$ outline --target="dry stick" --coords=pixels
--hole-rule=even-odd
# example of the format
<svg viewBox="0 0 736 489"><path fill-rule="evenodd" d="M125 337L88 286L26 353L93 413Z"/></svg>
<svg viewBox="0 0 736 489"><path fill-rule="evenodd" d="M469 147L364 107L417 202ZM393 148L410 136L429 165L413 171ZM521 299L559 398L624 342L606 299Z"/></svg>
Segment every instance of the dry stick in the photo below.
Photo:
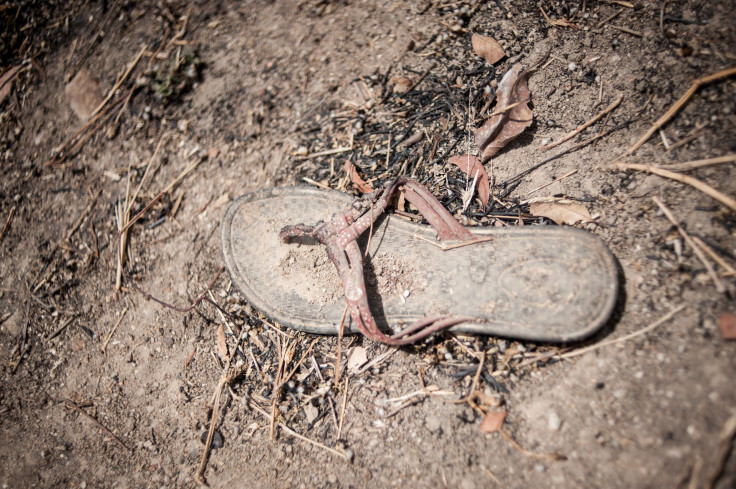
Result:
<svg viewBox="0 0 736 489"><path fill-rule="evenodd" d="M413 237L420 240L425 241L439 248L443 251L447 251L463 247L493 240L493 237L478 238L453 244L449 244L444 242L438 242L419 235L414 235Z"/></svg>
<svg viewBox="0 0 736 489"><path fill-rule="evenodd" d="M124 442L92 416L82 409L82 408L72 401L68 399L62 399L61 402L63 402L69 407L75 410L90 420L99 428L110 436L123 448L128 451L132 453L134 451L127 447Z"/></svg>
<svg viewBox="0 0 736 489"><path fill-rule="evenodd" d="M277 426L281 428L286 433L291 436L313 445L329 452L341 458L346 459L347 455L344 453L317 442L297 433L285 424L281 422L276 422ZM268 419L270 419L269 415L266 411L254 404L249 404L252 408Z"/></svg>
<svg viewBox="0 0 736 489"><path fill-rule="evenodd" d="M667 122L685 105L698 89L702 86L736 74L736 67L724 70L709 76L695 80L692 85L684 95L659 119L651 127L640 139L625 152L622 156L627 156L632 154L643 144L661 127Z"/></svg>
<svg viewBox="0 0 736 489"><path fill-rule="evenodd" d="M101 194L101 190L99 190L96 195L92 198L87 206L72 226L67 232L63 240L57 241L49 254L50 257L66 242L71 238L76 231L81 225L83 221L91 211L95 203ZM45 280L45 278L37 283L32 292L34 294L36 293ZM32 280L34 281L38 279L38 275ZM51 262L51 257L48 261ZM43 272L39 272L39 274Z"/></svg>
<svg viewBox="0 0 736 489"><path fill-rule="evenodd" d="M219 416L219 408L223 385L231 383L237 374L232 375L228 374L232 359L239 347L242 338L242 334L238 339L237 343L228 356L223 372L215 392L212 405L212 412L207 439L205 444L205 448L203 452L197 474L198 480L204 483L204 474L214 436L216 423Z"/></svg>
<svg viewBox="0 0 736 489"><path fill-rule="evenodd" d="M2 242L8 230L13 219L14 215L16 211L16 206L12 207L0 234L0 243Z"/></svg>
<svg viewBox="0 0 736 489"><path fill-rule="evenodd" d="M68 318L65 322L48 336L45 340L47 342L52 340L53 339L66 329L69 324L74 320L76 316L71 316L73 317Z"/></svg>
<svg viewBox="0 0 736 489"><path fill-rule="evenodd" d="M49 166L54 164L57 160L59 154L63 154L66 155L66 149L82 134L91 126L104 116L111 108L116 106L124 97L120 97L101 113L98 114L85 123L85 125L69 138L55 153L50 160L47 160L44 164L44 166Z"/></svg>
<svg viewBox="0 0 736 489"><path fill-rule="evenodd" d="M613 24L608 24L607 28L608 27L610 27L621 31L632 35L640 38L644 37L642 33L622 26L618 26Z"/></svg>
<svg viewBox="0 0 736 489"><path fill-rule="evenodd" d="M631 164L618 162L614 165L620 170L635 170L644 171L677 181L691 186L722 203L733 210L736 210L736 200L711 187L703 182L695 178L677 173L657 167L649 165L632 163Z"/></svg>
<svg viewBox="0 0 736 489"><path fill-rule="evenodd" d="M325 156L332 155L353 150L352 146L348 147L340 147L332 149L306 155L302 156L296 156L296 159L302 160L316 158L321 156Z"/></svg>
<svg viewBox="0 0 736 489"><path fill-rule="evenodd" d="M113 102L110 106L105 108L105 110L100 113L101 118L97 124L74 144L68 151L66 155L72 154L82 147L87 141L101 129L101 127L109 121L113 114L113 109L119 105L126 96L121 96Z"/></svg>
<svg viewBox="0 0 736 489"><path fill-rule="evenodd" d="M128 311L128 307L126 306L121 314L120 318L118 320L115 324L110 330L106 336L102 348L102 353L105 354L107 346L112 337Z"/></svg>
<svg viewBox="0 0 736 489"><path fill-rule="evenodd" d="M718 459L713 465L713 469L704 487L711 489L716 486L716 484L723 474L725 465L729 457L729 453L732 451L732 447L734 436L736 436L736 415L733 415L725 422L719 437L720 445Z"/></svg>
<svg viewBox="0 0 736 489"><path fill-rule="evenodd" d="M92 115L97 114L106 104L112 97L117 90L128 77L135 67L147 49L147 46L144 44L141 49L125 72L118 80L114 86L109 92L107 96L93 112Z"/></svg>
<svg viewBox="0 0 736 489"><path fill-rule="evenodd" d="M595 27L597 28L601 28L601 27L615 18L623 12L624 12L624 8L617 10L616 12L605 19L599 22Z"/></svg>
<svg viewBox="0 0 736 489"><path fill-rule="evenodd" d="M555 179L554 180L536 188L527 193L527 197L528 196L557 182L565 178L574 174L579 170L575 169L560 177Z"/></svg>
<svg viewBox="0 0 736 489"><path fill-rule="evenodd" d="M672 151L687 144L697 138L705 127L707 127L708 123L702 123L704 124L699 124L684 137L682 139L671 145L667 151Z"/></svg>
<svg viewBox="0 0 736 489"><path fill-rule="evenodd" d="M537 453L527 450L521 446L518 442L511 437L512 436L502 428L498 430L501 435L516 449L521 453L527 456L538 458L544 458L555 461L559 461L568 459L563 455L554 453L548 454L541 453Z"/></svg>
<svg viewBox="0 0 736 489"><path fill-rule="evenodd" d="M699 247L709 255L716 263L726 270L727 274L731 276L736 275L736 270L732 267L721 257L713 251L711 247L706 244L702 239L697 236L692 236L692 239L697 243Z"/></svg>
<svg viewBox="0 0 736 489"><path fill-rule="evenodd" d="M437 63L433 62L430 66L420 77L420 78L407 89L407 92L409 92L416 88L437 65Z"/></svg>
<svg viewBox="0 0 736 489"><path fill-rule="evenodd" d="M620 104L624 97L619 96L616 100L590 120L564 136L563 138L556 142L544 146L540 149L547 150L553 148L565 142L595 123L616 108Z"/></svg>
<svg viewBox="0 0 736 489"><path fill-rule="evenodd" d="M97 32L90 42L74 68L70 73L66 75L65 80L67 83L74 77L87 58L91 50L96 43L112 17L118 10L120 0L118 0L113 7L110 8Z"/></svg>
<svg viewBox="0 0 736 489"><path fill-rule="evenodd" d="M341 409L341 414L337 432L336 439L339 440L341 436L342 429L345 416L346 405L348 396L348 390L349 376L346 375L344 391L345 389L343 401ZM337 381L334 382L337 383Z"/></svg>
<svg viewBox="0 0 736 489"><path fill-rule="evenodd" d="M690 236L680 225L669 208L656 196L652 199L658 206L668 219L677 229L680 234L693 250L696 255L704 265L708 273L714 282L719 293L725 292L725 287L720 279L713 269L710 263L704 255L701 249L697 244Z"/></svg>
<svg viewBox="0 0 736 489"><path fill-rule="evenodd" d="M339 381L340 373L340 367L341 361L342 349L341 345L344 332L345 319L347 314L348 308L347 304L346 304L343 312L338 332L337 355L334 369L335 371L334 375L335 379L334 383L337 385Z"/></svg>
<svg viewBox="0 0 736 489"><path fill-rule="evenodd" d="M501 183L498 186L503 188L513 183L550 162L562 157L567 154L578 150L593 142L598 140L630 124L634 120L629 120L610 129L560 152L546 159L519 173L513 177Z"/></svg>
<svg viewBox="0 0 736 489"><path fill-rule="evenodd" d="M688 171L708 166L732 162L736 162L736 154L728 154L723 156L698 160L689 161L677 164L667 165L658 167L660 168L672 171Z"/></svg>
<svg viewBox="0 0 736 489"><path fill-rule="evenodd" d="M669 320L686 307L686 303L672 309L672 310L660 319L644 328L621 337L595 344L565 353L560 355L560 359L565 359L579 356L602 347L623 342L646 333L654 329Z"/></svg>

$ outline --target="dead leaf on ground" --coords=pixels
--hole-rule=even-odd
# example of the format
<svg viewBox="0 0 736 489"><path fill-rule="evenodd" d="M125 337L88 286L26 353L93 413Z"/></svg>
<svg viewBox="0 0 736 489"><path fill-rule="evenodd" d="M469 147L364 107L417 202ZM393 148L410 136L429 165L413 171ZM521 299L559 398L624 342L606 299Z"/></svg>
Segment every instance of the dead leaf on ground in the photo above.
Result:
<svg viewBox="0 0 736 489"><path fill-rule="evenodd" d="M484 59L489 63L493 65L505 56L505 52L499 43L494 38L477 34L473 34L471 40L473 48L476 54Z"/></svg>
<svg viewBox="0 0 736 489"><path fill-rule="evenodd" d="M347 362L347 366L348 370L356 370L358 369L367 362L367 350L363 347L354 347L348 356Z"/></svg>
<svg viewBox="0 0 736 489"><path fill-rule="evenodd" d="M482 421L480 425L480 430L484 433L493 433L501 430L507 414L505 411L489 411L485 416Z"/></svg>
<svg viewBox="0 0 736 489"><path fill-rule="evenodd" d="M404 93L408 91L413 85L412 80L406 77L393 77L390 81L393 85L392 89L393 93Z"/></svg>
<svg viewBox="0 0 736 489"><path fill-rule="evenodd" d="M217 330L217 345L218 351L222 358L227 358L228 354L228 349L224 331L224 325L220 324Z"/></svg>
<svg viewBox="0 0 736 489"><path fill-rule="evenodd" d="M103 99L98 80L85 68L82 68L72 80L65 86L65 93L69 104L74 112L81 120L85 121L91 117L93 113L102 102Z"/></svg>
<svg viewBox="0 0 736 489"><path fill-rule="evenodd" d="M475 179L477 172L478 178L476 188L479 196L484 206L487 206L490 198L490 187L489 178L485 169L481 162L474 156L467 154L452 156L448 161L449 163L457 166L472 179Z"/></svg>
<svg viewBox="0 0 736 489"><path fill-rule="evenodd" d="M718 321L719 327L721 331L722 338L725 340L736 340L736 316L730 313L724 312L719 316Z"/></svg>
<svg viewBox="0 0 736 489"><path fill-rule="evenodd" d="M569 201L545 202L533 202L530 206L530 213L534 216L538 217L540 216L549 218L558 224L564 224L573 225L582 222L591 222L592 220L589 212L586 207L576 202Z"/></svg>
<svg viewBox="0 0 736 489"><path fill-rule="evenodd" d="M16 75L22 66L20 65L9 68L7 71L0 76L0 104L4 101L6 97L10 95L13 83Z"/></svg>
<svg viewBox="0 0 736 489"><path fill-rule="evenodd" d="M362 193L369 193L373 192L373 188L360 177L356 168L353 163L346 159L343 169L349 177L355 188L357 189Z"/></svg>
<svg viewBox="0 0 736 489"><path fill-rule="evenodd" d="M495 111L503 110L513 104L512 108L492 117L482 126L475 130L475 141L482 152L481 161L485 162L493 156L512 140L519 136L533 122L533 114L528 105L530 98L530 93L527 82L528 74L520 76L521 64L516 64L505 74L498 86L496 107Z"/></svg>

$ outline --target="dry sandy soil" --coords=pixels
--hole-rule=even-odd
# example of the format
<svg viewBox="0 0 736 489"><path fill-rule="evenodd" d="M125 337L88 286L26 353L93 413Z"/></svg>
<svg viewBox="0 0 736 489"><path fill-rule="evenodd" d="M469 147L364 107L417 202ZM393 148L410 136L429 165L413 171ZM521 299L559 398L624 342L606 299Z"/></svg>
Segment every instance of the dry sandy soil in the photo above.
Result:
<svg viewBox="0 0 736 489"><path fill-rule="evenodd" d="M254 189L314 182L353 193L340 167L346 157L377 184L401 173L416 175L458 216L464 177L446 158L473 147L467 135L478 124L499 80L513 63L542 64L529 80L535 122L486 165L497 200L486 216L475 199L463 219L471 225L555 225L530 214L525 201L534 189L564 176L530 196L566 196L587 206L596 223L578 224L603 238L619 262L622 287L615 316L599 335L572 348L494 338L442 334L415 346L402 348L361 372L345 359L364 351L369 361L393 349L356 336L343 339L340 381L335 382L336 338L297 334L270 322L244 302L223 272L212 285L213 298L228 312L225 340L231 352L240 341L220 403L213 448L204 475L212 487L721 487L736 485L736 456L731 449L736 401L736 342L723 339L718 318L734 310L734 277L710 258L722 288L652 199L664 201L687 232L704 240L727 267L736 266L735 211L689 185L641 172L619 171L611 164L700 78L736 66L736 5L731 1L611 1L372 1L6 2L0 7L2 68L19 66L0 105L0 227L9 222L0 239L0 477L2 487L194 487L223 363L217 333L224 317L206 301L190 312L177 312L146 298L137 287L179 307L192 303L222 267L218 228L229 200ZM731 75L699 88L686 105L626 161L662 165L736 153L736 78ZM116 209L141 186L129 214L134 215L187 169L187 173L130 228L123 286L116 292L117 244ZM732 197L736 192L731 162L684 172ZM506 57L492 67L472 52L471 33L494 36L506 50ZM550 151L541 149L596 115L620 96L620 106L578 136ZM83 120L99 101L94 77L104 98L141 51L140 59L105 106L100 125ZM555 153L610 130L604 137L538 168L510 187L506 181ZM504 430L524 451L498 433L483 433L479 427L485 411L507 411ZM684 308L653 330L616 344L601 344L649 326L682 304ZM297 368L291 382L276 391L280 354L289 345L285 371ZM470 393L480 354L485 362L474 403L449 403ZM92 75L87 86L66 92L67 77L85 69ZM397 142L421 130L424 141L397 150ZM351 144L353 150L307 159L302 157ZM575 357L561 358L560 352L601 345ZM271 439L271 412L282 425Z"/></svg>

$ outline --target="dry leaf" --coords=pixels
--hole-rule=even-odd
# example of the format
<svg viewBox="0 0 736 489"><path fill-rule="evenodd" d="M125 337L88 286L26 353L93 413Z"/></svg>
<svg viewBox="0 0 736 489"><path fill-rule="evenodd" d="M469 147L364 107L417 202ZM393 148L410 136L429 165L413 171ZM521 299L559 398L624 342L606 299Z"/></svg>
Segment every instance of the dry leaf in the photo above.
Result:
<svg viewBox="0 0 736 489"><path fill-rule="evenodd" d="M0 78L0 103L2 103L8 95L10 95L14 79L21 67L20 65L9 68Z"/></svg>
<svg viewBox="0 0 736 489"><path fill-rule="evenodd" d="M493 65L505 56L505 52L499 43L494 38L477 34L473 34L471 40L474 51L489 63Z"/></svg>
<svg viewBox="0 0 736 489"><path fill-rule="evenodd" d="M539 202L531 203L530 208L530 213L534 216L542 216L551 219L558 224L564 224L573 225L579 222L591 222L592 220L589 212L586 207L578 203L567 201L560 201L556 202Z"/></svg>
<svg viewBox="0 0 736 489"><path fill-rule="evenodd" d="M503 110L503 112L492 117L481 127L475 131L475 141L482 152L481 161L485 162L493 156L509 142L518 136L532 123L533 114L528 105L530 94L527 81L528 75L519 76L521 65L516 63L504 76L498 86L496 111ZM503 109L513 105L512 109L506 110Z"/></svg>
<svg viewBox="0 0 736 489"><path fill-rule="evenodd" d="M453 156L448 161L448 162L457 166L473 180L478 173L478 178L476 186L478 194L484 206L488 205L490 194L490 187L489 178L485 169L481 162L474 156L467 154Z"/></svg>
<svg viewBox="0 0 736 489"><path fill-rule="evenodd" d="M411 89L413 85L412 80L406 77L393 77L390 81L393 85L392 89L393 93L404 93Z"/></svg>
<svg viewBox="0 0 736 489"><path fill-rule="evenodd" d="M72 109L79 118L84 121L90 118L99 105L102 103L103 99L98 80L86 68L82 68L70 82L65 86L65 93L68 101Z"/></svg>
<svg viewBox="0 0 736 489"><path fill-rule="evenodd" d="M348 370L356 370L366 363L367 359L367 350L363 347L354 347L350 353L347 360L347 366Z"/></svg>
<svg viewBox="0 0 736 489"><path fill-rule="evenodd" d="M362 179L359 174L355 166L348 160L346 160L343 169L349 177L355 188L359 190L362 193L369 193L373 192L373 188Z"/></svg>
<svg viewBox="0 0 736 489"><path fill-rule="evenodd" d="M217 330L217 345L218 351L222 358L228 358L228 349L224 331L224 325L220 324Z"/></svg>
<svg viewBox="0 0 736 489"><path fill-rule="evenodd" d="M489 411L485 416L482 421L480 425L480 430L484 433L493 433L498 431L502 429L503 424L507 414L505 411Z"/></svg>
<svg viewBox="0 0 736 489"><path fill-rule="evenodd" d="M725 340L736 340L736 316L730 313L724 312L719 316L718 321L719 327L721 331L722 338Z"/></svg>

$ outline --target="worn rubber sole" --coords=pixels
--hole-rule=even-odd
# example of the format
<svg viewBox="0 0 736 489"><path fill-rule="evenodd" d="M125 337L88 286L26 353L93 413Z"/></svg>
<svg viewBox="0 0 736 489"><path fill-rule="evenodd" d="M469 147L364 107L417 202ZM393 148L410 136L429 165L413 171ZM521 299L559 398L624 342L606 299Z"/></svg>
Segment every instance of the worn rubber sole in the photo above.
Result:
<svg viewBox="0 0 736 489"><path fill-rule="evenodd" d="M463 323L450 329L454 331L539 341L564 343L583 339L593 334L605 324L614 309L618 288L617 270L613 256L598 237L576 228L545 226L493 228L468 228L477 237L494 239L445 251L436 246L435 233L431 227L388 215L376 221L370 240L366 232L360 239L361 250L369 248L364 267L371 309L378 325L392 332L426 315L468 316L478 318L478 322ZM316 242L281 243L278 232L288 224L315 224L346 208L353 199L344 193L305 187L285 187L257 191L242 196L229 205L222 227L222 246L224 260L233 282L251 305L276 322L303 331L321 334L336 334L345 309L342 285L324 247ZM348 314L345 319L345 332L358 333Z"/></svg>

